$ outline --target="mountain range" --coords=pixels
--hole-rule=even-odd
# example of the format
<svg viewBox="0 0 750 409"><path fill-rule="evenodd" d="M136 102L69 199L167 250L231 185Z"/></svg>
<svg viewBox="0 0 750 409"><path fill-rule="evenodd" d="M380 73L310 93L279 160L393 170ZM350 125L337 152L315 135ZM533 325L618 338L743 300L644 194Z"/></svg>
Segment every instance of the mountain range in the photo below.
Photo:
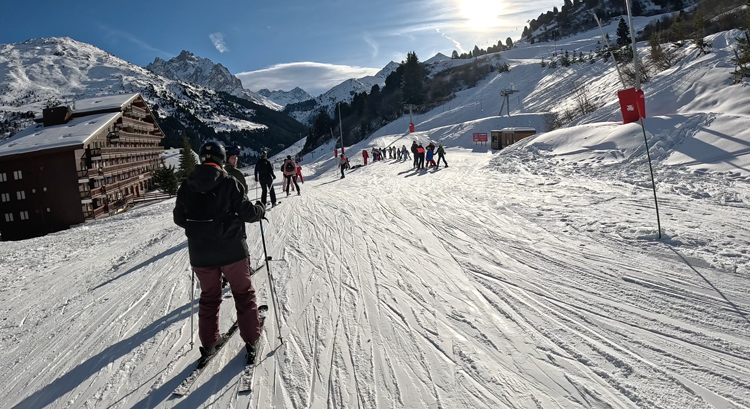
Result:
<svg viewBox="0 0 750 409"><path fill-rule="evenodd" d="M21 43L0 45L0 140L4 140L30 125L43 108L103 95L139 92L149 104L166 136L163 142L166 147L182 146L182 134L187 135L195 148L206 139L217 139L229 144L239 144L252 151L264 149L274 152L283 149L300 139L307 131L306 127L278 110L279 106L262 96L243 89L236 78L222 66L184 52L169 61L157 59L150 66L154 71L132 64L94 46L65 37L31 39Z"/></svg>
<svg viewBox="0 0 750 409"><path fill-rule="evenodd" d="M267 98L275 103L284 107L287 105L314 99L314 97L299 87L296 87L289 91L277 90L271 91L267 89L262 89L257 92L258 94Z"/></svg>
<svg viewBox="0 0 750 409"><path fill-rule="evenodd" d="M196 84L218 92L224 92L237 97L244 98L261 105L277 110L284 108L263 95L244 89L240 80L230 73L228 69L219 63L215 63L209 59L197 57L184 49L178 56L166 61L156 56L154 63L148 64L145 68L150 71L170 79Z"/></svg>
<svg viewBox="0 0 750 409"><path fill-rule="evenodd" d="M369 93L373 86L377 85L382 88L385 84L386 78L399 67L399 63L391 61L375 75L363 77L358 79L350 79L345 81L334 87L330 90L314 99L300 102L296 104L290 104L285 107L285 112L302 123L310 125L316 116L321 110L326 109L331 115L338 102L351 102L356 94L364 92Z"/></svg>

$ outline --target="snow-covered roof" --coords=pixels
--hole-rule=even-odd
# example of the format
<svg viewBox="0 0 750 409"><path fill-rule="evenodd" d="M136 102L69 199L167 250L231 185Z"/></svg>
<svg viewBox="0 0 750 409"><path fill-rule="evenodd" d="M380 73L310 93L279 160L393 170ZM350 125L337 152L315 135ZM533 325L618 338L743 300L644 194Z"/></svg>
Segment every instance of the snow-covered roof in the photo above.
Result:
<svg viewBox="0 0 750 409"><path fill-rule="evenodd" d="M87 140L112 123L123 114L120 112L97 114L74 118L65 124L45 127L41 123L33 125L11 138L0 144L0 157L27 153L63 147L73 147L85 144ZM113 104L115 101L106 101L107 104Z"/></svg>
<svg viewBox="0 0 750 409"><path fill-rule="evenodd" d="M495 132L536 132L536 128L522 127L508 127L498 130L492 130Z"/></svg>
<svg viewBox="0 0 750 409"><path fill-rule="evenodd" d="M121 109L134 101L139 95L138 93L132 93L130 94L121 94L104 96L75 101L75 108L74 113L79 114L89 112L104 110L109 110L119 108Z"/></svg>

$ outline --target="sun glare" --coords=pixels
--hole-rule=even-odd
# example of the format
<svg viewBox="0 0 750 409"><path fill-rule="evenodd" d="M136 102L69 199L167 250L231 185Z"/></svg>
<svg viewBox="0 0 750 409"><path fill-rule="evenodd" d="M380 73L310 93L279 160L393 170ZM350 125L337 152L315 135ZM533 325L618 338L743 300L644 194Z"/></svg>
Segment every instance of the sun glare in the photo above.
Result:
<svg viewBox="0 0 750 409"><path fill-rule="evenodd" d="M499 0L459 0L462 14L470 23L475 28L486 28L498 26L500 25L500 19L499 17L502 10L502 2Z"/></svg>

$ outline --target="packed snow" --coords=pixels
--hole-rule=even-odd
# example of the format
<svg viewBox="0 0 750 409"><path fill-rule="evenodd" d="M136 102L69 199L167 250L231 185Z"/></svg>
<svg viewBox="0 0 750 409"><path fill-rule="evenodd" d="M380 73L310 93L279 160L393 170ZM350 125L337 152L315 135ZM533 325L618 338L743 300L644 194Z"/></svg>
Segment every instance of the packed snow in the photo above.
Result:
<svg viewBox="0 0 750 409"><path fill-rule="evenodd" d="M731 85L727 62L733 40L732 32L712 35L713 53L698 58L688 50L677 68L661 73L644 85L649 116L642 124L621 125L616 101L617 73L601 62L554 70L539 67L542 46L524 45L503 54L513 68L458 94L450 104L413 118L418 132L408 134L408 115L346 150L352 165L361 164L363 148L410 145L412 140L446 144L448 167L416 171L408 160L386 159L353 169L340 179L332 141L304 157L301 196L279 193L280 205L269 210L264 224L270 271L264 267L259 225L247 225L252 264L260 267L252 278L260 300L271 307L251 396L236 394L245 354L240 337L234 337L184 399L170 395L196 363L198 347L191 348L191 278L184 232L172 222L173 199L141 206L122 214L35 239L0 244L0 295L2 314L0 362L1 408L636 408L750 408L750 140L750 83ZM603 107L570 127L547 132L542 113L573 103L562 87L573 80L583 81ZM471 141L471 134L511 126L533 126L541 132L498 152ZM499 117L499 91L512 83L517 86L510 117ZM660 239L645 144L650 145L662 233ZM226 329L235 315L231 293L225 294L220 321ZM272 274L279 302L274 306L268 292ZM257 199L258 186L249 178L251 200ZM582 34L570 39L569 47L586 42Z"/></svg>

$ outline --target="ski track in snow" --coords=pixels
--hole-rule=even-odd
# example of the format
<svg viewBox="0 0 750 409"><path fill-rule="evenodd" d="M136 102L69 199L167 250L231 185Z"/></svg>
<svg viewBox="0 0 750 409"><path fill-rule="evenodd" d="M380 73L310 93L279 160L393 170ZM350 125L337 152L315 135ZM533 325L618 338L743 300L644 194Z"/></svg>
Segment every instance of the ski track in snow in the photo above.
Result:
<svg viewBox="0 0 750 409"><path fill-rule="evenodd" d="M3 271L2 303L6 309L2 328L5 396L16 396L0 405L7 408L149 407L440 408L516 407L693 408L750 406L750 300L746 264L740 274L723 269L689 252L689 245L645 237L644 232L654 233L650 191L625 183L605 183L558 167L556 181L536 167L510 174L489 155L453 149L449 154L450 169L415 171L405 162L383 161L361 169L332 184L322 177L302 185L303 195L281 199L286 202L269 211L266 229L270 268L276 282L284 344L279 347L276 317L269 312L265 334L267 342L255 375L253 395L236 395L244 358L241 338L236 335L183 400L169 396L198 358L197 348L189 350L190 277L184 235L171 221L172 200L139 208L125 214L27 242L3 244L2 259L18 267L16 272ZM717 238L728 231L738 240L749 240L750 211L745 207L723 206L668 190L660 196L666 232L683 232L700 225L704 236ZM267 271L263 267L253 278L260 302L271 305ZM257 225L248 225L253 264L260 264L262 251ZM235 315L230 296L222 306L222 326L227 327ZM724 225L709 224L724 212Z"/></svg>
<svg viewBox="0 0 750 409"><path fill-rule="evenodd" d="M190 346L191 279L185 235L172 221L173 200L142 206L122 214L40 238L0 244L0 363L0 408L389 408L750 408L750 201L747 156L747 86L727 86L730 31L709 37L715 46L711 56L687 57L646 85L647 105L657 115L646 120L664 236L658 241L653 195L639 127L606 122L617 109L610 94L618 81L611 66L596 64L576 69L541 70L536 59L551 45L539 43L502 54L512 63L511 72L489 78L431 112L413 116L419 131L407 136L396 133L407 125L400 119L346 152L364 149L430 138L448 144L449 169L414 171L407 162L387 160L356 169L339 181L329 142L307 158L301 196L280 197L281 205L268 211L265 227L270 271L265 267L258 224L247 225L252 265L261 266L253 279L259 302L272 308L268 273L273 275L279 303L268 315L251 395L237 395L245 354L242 339L236 335L201 376L185 399L170 394L192 370L200 353ZM463 142L472 131L541 124L541 116L527 113L572 105L572 97L557 99L573 84L585 84L602 108L579 121L583 126L526 139L496 153ZM500 108L497 92L513 82L525 97L514 100L525 113L506 118L486 117ZM221 329L227 329L236 315L231 294L226 293L221 312ZM585 33L567 45L593 47L592 33ZM711 150L710 161L701 161L703 150ZM251 182L251 198L259 192Z"/></svg>

